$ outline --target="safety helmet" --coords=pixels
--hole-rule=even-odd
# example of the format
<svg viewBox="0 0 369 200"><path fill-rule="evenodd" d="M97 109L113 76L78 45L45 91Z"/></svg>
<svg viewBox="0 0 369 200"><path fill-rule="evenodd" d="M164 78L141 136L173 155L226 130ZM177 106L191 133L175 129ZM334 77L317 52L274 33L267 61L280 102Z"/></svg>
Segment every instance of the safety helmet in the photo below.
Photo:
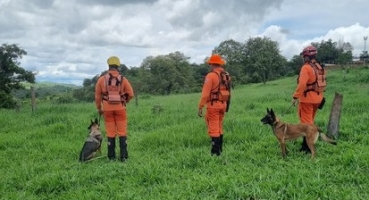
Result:
<svg viewBox="0 0 369 200"><path fill-rule="evenodd" d="M225 64L225 60L222 59L220 55L216 54L214 54L208 59L207 63L210 64L224 65Z"/></svg>
<svg viewBox="0 0 369 200"><path fill-rule="evenodd" d="M115 65L119 67L120 66L120 62L119 58L115 56L112 56L108 58L107 63L110 67L110 65Z"/></svg>
<svg viewBox="0 0 369 200"><path fill-rule="evenodd" d="M313 46L310 45L310 46L305 47L301 53L299 54L305 57L306 56L311 57L316 55L317 53L317 49Z"/></svg>

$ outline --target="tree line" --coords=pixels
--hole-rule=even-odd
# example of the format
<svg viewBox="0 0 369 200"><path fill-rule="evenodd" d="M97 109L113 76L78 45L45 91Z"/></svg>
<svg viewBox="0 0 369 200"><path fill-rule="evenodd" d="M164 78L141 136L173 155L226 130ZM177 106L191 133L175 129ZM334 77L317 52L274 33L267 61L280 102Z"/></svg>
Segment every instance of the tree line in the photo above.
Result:
<svg viewBox="0 0 369 200"><path fill-rule="evenodd" d="M212 53L217 53L223 56L226 61L225 69L231 74L233 85L253 83L263 83L283 77L297 75L303 63L299 52L288 61L285 57L281 55L278 42L274 41L267 37L254 37L242 42L236 41L231 39L222 42L213 49ZM204 78L209 71L209 67L206 63L207 58L204 58L204 62L199 64L191 63L189 57L180 52L176 51L165 55L153 56L149 56L145 58L140 66L127 67L126 65L122 64L119 71L131 82L136 94L166 95L182 93L188 93L199 92L203 83ZM15 103L11 95L11 90L18 90L23 88L21 82L24 81L35 83L35 77L33 73L25 70L19 66L18 59L27 53L15 45L11 45L3 44L0 48L0 84L7 87L1 87L0 92L0 107L5 108L9 108L14 107ZM331 63L344 64L352 61L352 52L353 48L350 43L340 42L335 42L330 39L327 41L322 41L319 43L312 43L318 50L318 60L323 63ZM94 100L94 88L98 78L107 72L105 71L100 74L84 79L82 87L77 89L73 89L71 97L79 101L86 101L90 102Z"/></svg>

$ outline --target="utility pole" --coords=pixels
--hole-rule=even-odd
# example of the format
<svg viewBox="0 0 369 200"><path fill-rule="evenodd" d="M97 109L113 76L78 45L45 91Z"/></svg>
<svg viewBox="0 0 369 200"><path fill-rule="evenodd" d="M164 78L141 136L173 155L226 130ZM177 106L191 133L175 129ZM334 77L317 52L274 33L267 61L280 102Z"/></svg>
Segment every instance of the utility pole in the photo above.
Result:
<svg viewBox="0 0 369 200"><path fill-rule="evenodd" d="M368 36L364 36L364 53L366 50L366 42L368 38Z"/></svg>

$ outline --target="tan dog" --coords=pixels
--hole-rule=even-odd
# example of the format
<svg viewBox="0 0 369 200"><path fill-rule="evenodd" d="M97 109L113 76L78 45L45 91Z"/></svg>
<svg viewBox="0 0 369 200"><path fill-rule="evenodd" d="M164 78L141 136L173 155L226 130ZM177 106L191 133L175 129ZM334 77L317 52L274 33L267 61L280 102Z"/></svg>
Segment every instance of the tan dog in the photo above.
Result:
<svg viewBox="0 0 369 200"><path fill-rule="evenodd" d="M88 128L90 132L89 131L89 135L84 144L82 149L81 149L79 161L84 162L89 160L95 156L96 152L99 152L101 155L101 145L103 137L102 136L97 119L94 120L96 121L92 121L91 119L91 123L89 127Z"/></svg>
<svg viewBox="0 0 369 200"><path fill-rule="evenodd" d="M279 120L274 113L273 109L269 110L267 107L267 113L265 117L261 119L261 123L268 124L272 127L272 129L279 142L282 153L282 157L285 158L287 152L285 142L289 140L293 140L298 138L304 136L306 137L306 141L308 146L311 151L311 158L314 159L316 152L315 148L315 144L319 136L325 141L331 144L336 145L336 141L332 140L325 135L320 128L314 125L304 124L290 124L284 123Z"/></svg>

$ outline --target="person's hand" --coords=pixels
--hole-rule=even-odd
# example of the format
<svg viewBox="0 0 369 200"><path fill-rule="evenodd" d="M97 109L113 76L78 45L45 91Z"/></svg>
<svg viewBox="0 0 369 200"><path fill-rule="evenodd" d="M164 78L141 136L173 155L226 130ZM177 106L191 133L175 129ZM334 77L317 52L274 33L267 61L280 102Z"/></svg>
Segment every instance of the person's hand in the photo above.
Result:
<svg viewBox="0 0 369 200"><path fill-rule="evenodd" d="M103 113L103 110L102 109L98 109L99 116L100 115L104 114Z"/></svg>
<svg viewBox="0 0 369 200"><path fill-rule="evenodd" d="M292 105L295 106L296 106L297 102L298 104L298 99L297 98L293 98L292 101Z"/></svg>
<svg viewBox="0 0 369 200"><path fill-rule="evenodd" d="M203 116L202 111L202 109L199 109L198 112L198 116L201 117Z"/></svg>

